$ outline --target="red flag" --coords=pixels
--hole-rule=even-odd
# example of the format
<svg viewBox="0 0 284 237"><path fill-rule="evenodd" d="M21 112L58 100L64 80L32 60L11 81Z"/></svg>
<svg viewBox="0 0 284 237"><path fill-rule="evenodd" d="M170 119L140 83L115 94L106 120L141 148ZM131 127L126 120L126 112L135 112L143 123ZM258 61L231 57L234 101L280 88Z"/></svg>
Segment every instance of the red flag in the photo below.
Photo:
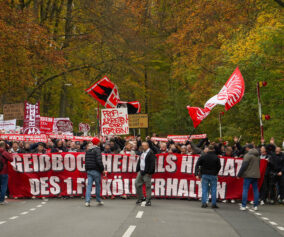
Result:
<svg viewBox="0 0 284 237"><path fill-rule="evenodd" d="M226 112L228 110L239 102L240 102L244 94L245 88L245 86L243 78L240 71L237 67L226 83L222 88L218 94L209 99L206 103L204 107L213 107L218 104L223 105L225 105Z"/></svg>
<svg viewBox="0 0 284 237"><path fill-rule="evenodd" d="M119 99L119 95L118 90L115 84L113 83L105 76L105 77L100 80L89 88L85 90L88 94L89 94L101 104L106 108L114 108L117 106Z"/></svg>
<svg viewBox="0 0 284 237"><path fill-rule="evenodd" d="M136 101L131 102L119 101L117 107L118 108L127 108L128 110L128 114L133 114L140 113L141 111L141 107L140 102Z"/></svg>
<svg viewBox="0 0 284 237"><path fill-rule="evenodd" d="M197 107L193 107L187 106L188 111L191 118L193 122L194 128L195 128L200 124L202 120L206 118L209 114L211 110L209 108L205 108L205 109Z"/></svg>
<svg viewBox="0 0 284 237"><path fill-rule="evenodd" d="M222 88L218 94L210 98L205 104L204 109L203 108L195 107L187 107L189 114L193 121L194 127L195 128L199 125L201 121L207 117L211 111L217 104L224 105L225 105L225 109L228 110L239 102L240 102L244 94L245 86L243 78L240 71L238 67L237 67L226 83Z"/></svg>

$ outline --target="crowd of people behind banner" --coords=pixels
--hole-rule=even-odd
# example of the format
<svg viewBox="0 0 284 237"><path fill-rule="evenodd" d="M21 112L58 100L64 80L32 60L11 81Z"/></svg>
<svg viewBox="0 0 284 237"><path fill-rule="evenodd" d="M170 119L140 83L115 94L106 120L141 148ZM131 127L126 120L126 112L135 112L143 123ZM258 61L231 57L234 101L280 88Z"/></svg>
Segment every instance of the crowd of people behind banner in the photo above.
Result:
<svg viewBox="0 0 284 237"><path fill-rule="evenodd" d="M284 154L282 150L284 145L283 142L282 147L275 144L274 138L271 138L268 144L264 139L261 140L261 144L252 144L258 151L260 158L268 161L264 179L260 192L260 204L266 204L264 203L274 204L278 202L284 204ZM227 141L222 141L221 139L217 142L211 141L207 138L201 139L198 144L194 143L190 138L182 142L175 142L170 139L166 142L152 140L149 136L145 138L150 148L155 154L168 153L174 153L188 155L201 155L205 154L209 151L209 147L214 147L214 154L229 157L244 157L247 151L246 146L248 144L241 144L238 138L236 136L231 143ZM19 141L0 141L0 143L5 144L6 148L0 148L0 153L2 154L7 151L11 153L35 153L39 154L63 152L85 152L92 148L93 144L89 141L73 141L61 139L50 139L49 137L48 142L44 143L41 142L35 143ZM141 155L143 152L142 140L139 135L126 138L118 136L113 136L106 139L101 139L100 147L101 153L112 154L122 154ZM4 167L0 174L1 175L5 175L8 171L7 167ZM4 180L2 177L1 184L1 188L6 185ZM4 203L3 192L0 203ZM153 133L153 137L157 137L157 135ZM231 200L231 202L235 202L235 200Z"/></svg>

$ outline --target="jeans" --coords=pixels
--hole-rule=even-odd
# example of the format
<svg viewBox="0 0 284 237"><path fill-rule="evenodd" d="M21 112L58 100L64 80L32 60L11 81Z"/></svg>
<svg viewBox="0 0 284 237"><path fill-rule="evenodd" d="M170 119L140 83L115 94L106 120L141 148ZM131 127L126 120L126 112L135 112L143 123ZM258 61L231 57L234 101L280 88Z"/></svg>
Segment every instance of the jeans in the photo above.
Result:
<svg viewBox="0 0 284 237"><path fill-rule="evenodd" d="M151 186L151 175L148 174L142 175L141 172L138 172L135 183L136 191L138 199L138 200L142 200L144 198L143 193L143 191L142 189L144 182L146 186L146 201L150 201L151 199L151 195L152 191Z"/></svg>
<svg viewBox="0 0 284 237"><path fill-rule="evenodd" d="M203 176L202 174L202 204L206 204L209 193L210 188L211 188L212 204L212 205L216 205L217 193L217 176L213 175L208 175L204 174Z"/></svg>
<svg viewBox="0 0 284 237"><path fill-rule="evenodd" d="M8 182L8 174L1 174L0 177L0 182L1 186L0 193L0 202L4 202L6 193L7 192Z"/></svg>
<svg viewBox="0 0 284 237"><path fill-rule="evenodd" d="M242 207L246 207L247 201L248 193L250 186L251 185L252 185L254 198L254 205L255 207L258 206L259 198L258 183L258 179L254 178L244 178L243 188L242 201Z"/></svg>
<svg viewBox="0 0 284 237"><path fill-rule="evenodd" d="M93 184L93 182L95 182L96 192L96 200L97 202L101 202L100 194L101 188L101 173L95 170L89 170L88 172L87 170L88 183L86 191L86 196L85 198L86 202L90 202L91 197L91 193Z"/></svg>

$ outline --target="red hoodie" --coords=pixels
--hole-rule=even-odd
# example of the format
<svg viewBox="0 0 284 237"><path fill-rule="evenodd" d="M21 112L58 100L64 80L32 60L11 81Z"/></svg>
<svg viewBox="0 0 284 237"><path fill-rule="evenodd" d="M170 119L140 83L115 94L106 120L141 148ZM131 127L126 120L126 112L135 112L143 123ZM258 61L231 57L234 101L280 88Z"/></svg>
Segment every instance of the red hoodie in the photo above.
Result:
<svg viewBox="0 0 284 237"><path fill-rule="evenodd" d="M0 171L0 175L4 174L8 174L8 162L9 162L13 161L13 157L12 154L8 153L5 149L1 148L0 149L0 155L4 164L4 166L1 172Z"/></svg>

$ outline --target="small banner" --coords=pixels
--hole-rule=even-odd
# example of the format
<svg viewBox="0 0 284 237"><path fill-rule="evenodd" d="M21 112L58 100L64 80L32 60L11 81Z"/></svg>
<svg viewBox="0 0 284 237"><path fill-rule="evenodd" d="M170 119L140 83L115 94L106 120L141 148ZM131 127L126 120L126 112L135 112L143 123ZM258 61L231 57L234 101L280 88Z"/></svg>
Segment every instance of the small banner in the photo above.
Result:
<svg viewBox="0 0 284 237"><path fill-rule="evenodd" d="M116 135L124 135L129 134L129 130L128 117L127 109L123 108L118 108L114 109L102 109L101 112L101 132L103 136Z"/></svg>
<svg viewBox="0 0 284 237"><path fill-rule="evenodd" d="M79 131L85 133L89 132L90 130L90 125L86 123L80 123L79 126Z"/></svg>
<svg viewBox="0 0 284 237"><path fill-rule="evenodd" d="M54 119L53 117L40 117L40 129L41 133L46 134L53 133Z"/></svg>
<svg viewBox="0 0 284 237"><path fill-rule="evenodd" d="M85 169L85 153L55 153L53 154L13 154L14 161L9 164L9 193L14 197L43 197L66 196L84 196L87 179ZM200 198L202 194L201 181L196 179L194 175L195 165L199 157L195 155L165 154L156 154L156 172L152 177L152 192L153 196L163 198ZM137 156L114 154L103 154L103 162L105 169L108 173L107 177L102 179L102 183L101 196L119 196L123 194L132 195L136 195L135 185L136 171L136 167L138 160ZM243 160L239 158L224 157L220 157L221 167L218 178L217 194L219 199L241 199L242 193L243 180L235 178L242 164ZM267 160L261 160L260 163L261 178L259 184L259 188L262 183L267 163ZM248 199L252 200L252 194L250 191ZM95 194L94 186L91 194Z"/></svg>
<svg viewBox="0 0 284 237"><path fill-rule="evenodd" d="M12 130L16 130L16 119L12 119L14 120L8 120L0 121L0 130L10 131Z"/></svg>
<svg viewBox="0 0 284 237"><path fill-rule="evenodd" d="M54 120L53 133L57 133L59 132L66 133L71 135L71 134L73 130L73 124L70 119L71 118L54 118Z"/></svg>
<svg viewBox="0 0 284 237"><path fill-rule="evenodd" d="M38 101L35 105L25 102L25 107L23 131L24 134L40 134L40 105Z"/></svg>

